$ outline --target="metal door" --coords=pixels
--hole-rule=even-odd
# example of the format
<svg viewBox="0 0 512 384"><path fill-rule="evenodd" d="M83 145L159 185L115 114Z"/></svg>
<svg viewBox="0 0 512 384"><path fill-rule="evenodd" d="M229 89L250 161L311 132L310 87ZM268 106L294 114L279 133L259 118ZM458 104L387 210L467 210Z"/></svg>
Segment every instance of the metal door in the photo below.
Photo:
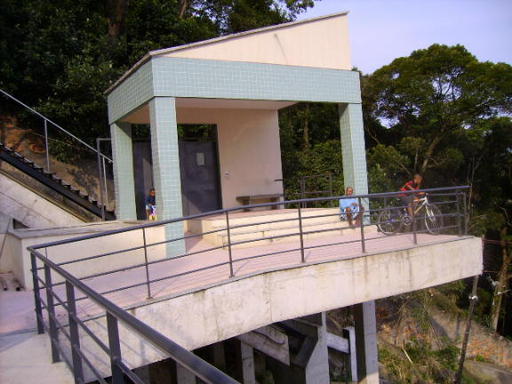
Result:
<svg viewBox="0 0 512 384"><path fill-rule="evenodd" d="M216 143L212 142L180 141L179 145L180 157L180 163L182 190L183 212L185 216L205 212L216 210L221 208L221 198L219 183L219 174Z"/></svg>

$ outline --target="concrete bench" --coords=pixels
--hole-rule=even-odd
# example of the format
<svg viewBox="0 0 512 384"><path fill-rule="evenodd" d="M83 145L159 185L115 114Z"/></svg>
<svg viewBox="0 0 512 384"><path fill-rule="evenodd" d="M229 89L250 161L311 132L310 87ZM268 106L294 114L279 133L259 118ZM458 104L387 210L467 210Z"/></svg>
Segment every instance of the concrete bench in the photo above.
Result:
<svg viewBox="0 0 512 384"><path fill-rule="evenodd" d="M236 199L239 202L243 205L249 205L258 203L271 202L276 202L280 201L280 200L283 195L284 194L264 194L260 195L255 195L237 196ZM271 207L273 208L271 209L277 209L279 205L275 205ZM248 211L251 209L246 209L243 211Z"/></svg>

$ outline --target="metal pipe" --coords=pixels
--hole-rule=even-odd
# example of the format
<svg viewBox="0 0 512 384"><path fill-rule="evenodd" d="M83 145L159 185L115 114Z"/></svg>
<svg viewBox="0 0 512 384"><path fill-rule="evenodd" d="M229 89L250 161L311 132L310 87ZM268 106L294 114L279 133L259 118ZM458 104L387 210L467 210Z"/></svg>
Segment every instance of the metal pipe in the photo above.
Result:
<svg viewBox="0 0 512 384"><path fill-rule="evenodd" d="M303 233L302 219L302 216L300 204L298 206L298 212L299 230L300 242L301 262L305 264L304 242Z"/></svg>
<svg viewBox="0 0 512 384"><path fill-rule="evenodd" d="M97 138L96 141L97 160L98 170L98 180L99 198L101 206L101 216L103 221L105 221L105 204L103 190L102 182L103 178L102 166L101 165L100 146L100 142L101 142L100 138Z"/></svg>
<svg viewBox="0 0 512 384"><path fill-rule="evenodd" d="M365 235L364 230L364 223L363 218L364 220L364 214L361 197L358 198L358 202L361 212L358 214L363 215L363 216L360 221L360 226L361 242L362 252L365 253L366 253Z"/></svg>
<svg viewBox="0 0 512 384"><path fill-rule="evenodd" d="M412 218L413 234L413 240L414 244L418 244L417 237L417 233L416 210L414 206L412 210L413 212Z"/></svg>
<svg viewBox="0 0 512 384"><path fill-rule="evenodd" d="M234 276L233 266L232 255L231 235L230 230L229 213L227 210L225 214L226 220L226 227L228 243L229 266L230 270L230 278Z"/></svg>
<svg viewBox="0 0 512 384"><path fill-rule="evenodd" d="M73 366L73 373L75 381L75 384L80 384L84 383L84 377L83 372L82 361L81 357L79 353L80 349L80 338L79 334L78 325L75 318L77 314L76 309L76 305L74 288L72 284L68 281L66 281L66 297L67 299L68 313L69 331L71 347Z"/></svg>
<svg viewBox="0 0 512 384"><path fill-rule="evenodd" d="M103 173L104 193L105 205L104 203L105 209L106 209L109 202L108 185L106 170L106 166L105 157L102 157Z"/></svg>
<svg viewBox="0 0 512 384"><path fill-rule="evenodd" d="M299 204L302 202L316 202L342 198L343 196L338 197L320 198L315 198L300 200L292 200L284 202L263 203L218 210L205 213L201 213L180 218L169 219L163 221L147 223L113 230L66 239L40 244L30 248L35 250L47 247L71 243L79 241L102 237L136 230L143 228L148 228L153 227L190 220L217 215L224 214L228 212L242 211L246 209L270 207L284 204L288 205L295 204ZM468 189L470 186L461 186L457 187L447 187L427 189L411 191L403 191L382 193L358 195L353 195L353 198L373 198L396 197L401 194L437 191L458 190Z"/></svg>
<svg viewBox="0 0 512 384"><path fill-rule="evenodd" d="M170 355L171 358L194 373L197 377L209 384L221 383L226 384L239 384L238 382L200 358L160 333L101 295L68 272L32 248L29 249L34 251L35 256L41 260L53 270L74 285L76 289L82 292L98 305L106 309L109 315L113 316L121 321L141 336Z"/></svg>
<svg viewBox="0 0 512 384"><path fill-rule="evenodd" d="M464 190L463 195L463 202L464 220L464 234L467 235L468 233L468 231L469 217L467 204L468 204L466 192Z"/></svg>
<svg viewBox="0 0 512 384"><path fill-rule="evenodd" d="M96 153L96 149L68 131L63 128L59 125L40 113L34 109L30 107L18 99L1 89L0 88L0 93L1 93L8 97L40 117L46 121L47 121L54 125L54 126L62 131L88 148ZM107 157L111 162L113 160Z"/></svg>
<svg viewBox="0 0 512 384"><path fill-rule="evenodd" d="M466 327L463 339L460 358L459 362L459 366L457 371L455 380L455 384L461 384L463 375L463 369L466 355L466 351L469 339L470 331L471 330L472 318L475 306L478 299L477 293L479 276L475 276L473 279L472 292L470 298L470 303L467 320Z"/></svg>
<svg viewBox="0 0 512 384"><path fill-rule="evenodd" d="M49 152L48 133L47 121L48 120L44 119L44 131L46 156L46 160L47 172L50 173L50 161Z"/></svg>
<svg viewBox="0 0 512 384"><path fill-rule="evenodd" d="M152 297L151 291L150 280L148 262L147 248L146 235L145 228L142 228L143 241L144 247L144 255L145 263L144 261L146 277L147 293L147 299L151 299Z"/></svg>
<svg viewBox="0 0 512 384"><path fill-rule="evenodd" d="M55 363L61 361L59 352L58 341L58 330L55 323L55 310L52 292L51 293L52 287L51 289L52 284L51 271L49 266L45 263L44 268L47 301L46 299L46 305L48 313L49 330L49 334L51 342L52 363Z"/></svg>
<svg viewBox="0 0 512 384"><path fill-rule="evenodd" d="M37 274L37 268L36 257L34 253L30 251L31 260L31 264L33 284L35 307L37 326L38 334L44 334L44 329L42 321L42 310L40 294L39 280Z"/></svg>
<svg viewBox="0 0 512 384"><path fill-rule="evenodd" d="M118 322L117 318L113 316L110 312L107 312L107 326L109 345L110 352L109 355L111 363L111 367L112 381L113 384L124 384L123 372L118 363L122 362L120 342L119 335Z"/></svg>

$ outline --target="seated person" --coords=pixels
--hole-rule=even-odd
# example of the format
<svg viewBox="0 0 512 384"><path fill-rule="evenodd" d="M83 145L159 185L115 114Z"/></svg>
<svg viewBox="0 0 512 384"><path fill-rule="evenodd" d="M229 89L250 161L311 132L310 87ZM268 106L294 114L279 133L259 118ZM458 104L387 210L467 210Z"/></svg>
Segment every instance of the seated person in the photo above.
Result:
<svg viewBox="0 0 512 384"><path fill-rule="evenodd" d="M357 198L348 198L353 195L353 187L346 187L345 197L340 199L339 203L341 214L341 219L348 221L350 226L353 226L353 222L355 219L356 225L360 225L361 221L362 212L363 210L359 203Z"/></svg>
<svg viewBox="0 0 512 384"><path fill-rule="evenodd" d="M146 214L147 220L154 221L158 220L157 219L156 210L156 196L155 189L151 188L149 192L149 194L146 199Z"/></svg>

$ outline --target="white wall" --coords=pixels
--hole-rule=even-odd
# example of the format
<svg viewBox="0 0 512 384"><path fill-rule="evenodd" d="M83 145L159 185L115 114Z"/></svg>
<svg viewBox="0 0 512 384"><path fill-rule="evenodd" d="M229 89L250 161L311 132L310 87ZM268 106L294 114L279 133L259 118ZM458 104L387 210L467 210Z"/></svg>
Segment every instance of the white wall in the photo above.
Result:
<svg viewBox="0 0 512 384"><path fill-rule="evenodd" d="M178 122L182 124L217 124L222 197L223 209L241 205L236 200L236 196L264 194L283 194L282 182L273 181L282 178L281 154L279 133L278 110L198 109L178 108L177 113Z"/></svg>
<svg viewBox="0 0 512 384"><path fill-rule="evenodd" d="M61 226L69 226L83 223L84 222L69 212L63 209L12 179L3 174L0 174L0 212L8 216L12 217L29 227L34 228L43 228Z"/></svg>
<svg viewBox="0 0 512 384"><path fill-rule="evenodd" d="M53 230L29 231L19 230L8 233L4 253L0 262L0 272L12 271L26 289L32 289L31 261L27 247L44 243L66 239L127 226L127 223L111 223L80 226L69 228L60 228ZM48 257L53 261L58 263L125 249L143 245L142 230L137 230L104 237L100 239L93 239L52 247L48 252ZM142 263L144 262L144 253L142 249L131 251L73 264L63 266L67 271L80 278L88 275ZM146 238L147 244L164 241L164 226L146 229ZM153 260L166 258L165 244L148 248L148 260ZM63 281L60 277L54 274L54 282ZM44 254L44 249L39 251Z"/></svg>
<svg viewBox="0 0 512 384"><path fill-rule="evenodd" d="M348 15L338 15L332 17L297 23L247 34L242 34L190 45L164 54L168 57L176 57L264 63L349 70L352 68L348 28Z"/></svg>

